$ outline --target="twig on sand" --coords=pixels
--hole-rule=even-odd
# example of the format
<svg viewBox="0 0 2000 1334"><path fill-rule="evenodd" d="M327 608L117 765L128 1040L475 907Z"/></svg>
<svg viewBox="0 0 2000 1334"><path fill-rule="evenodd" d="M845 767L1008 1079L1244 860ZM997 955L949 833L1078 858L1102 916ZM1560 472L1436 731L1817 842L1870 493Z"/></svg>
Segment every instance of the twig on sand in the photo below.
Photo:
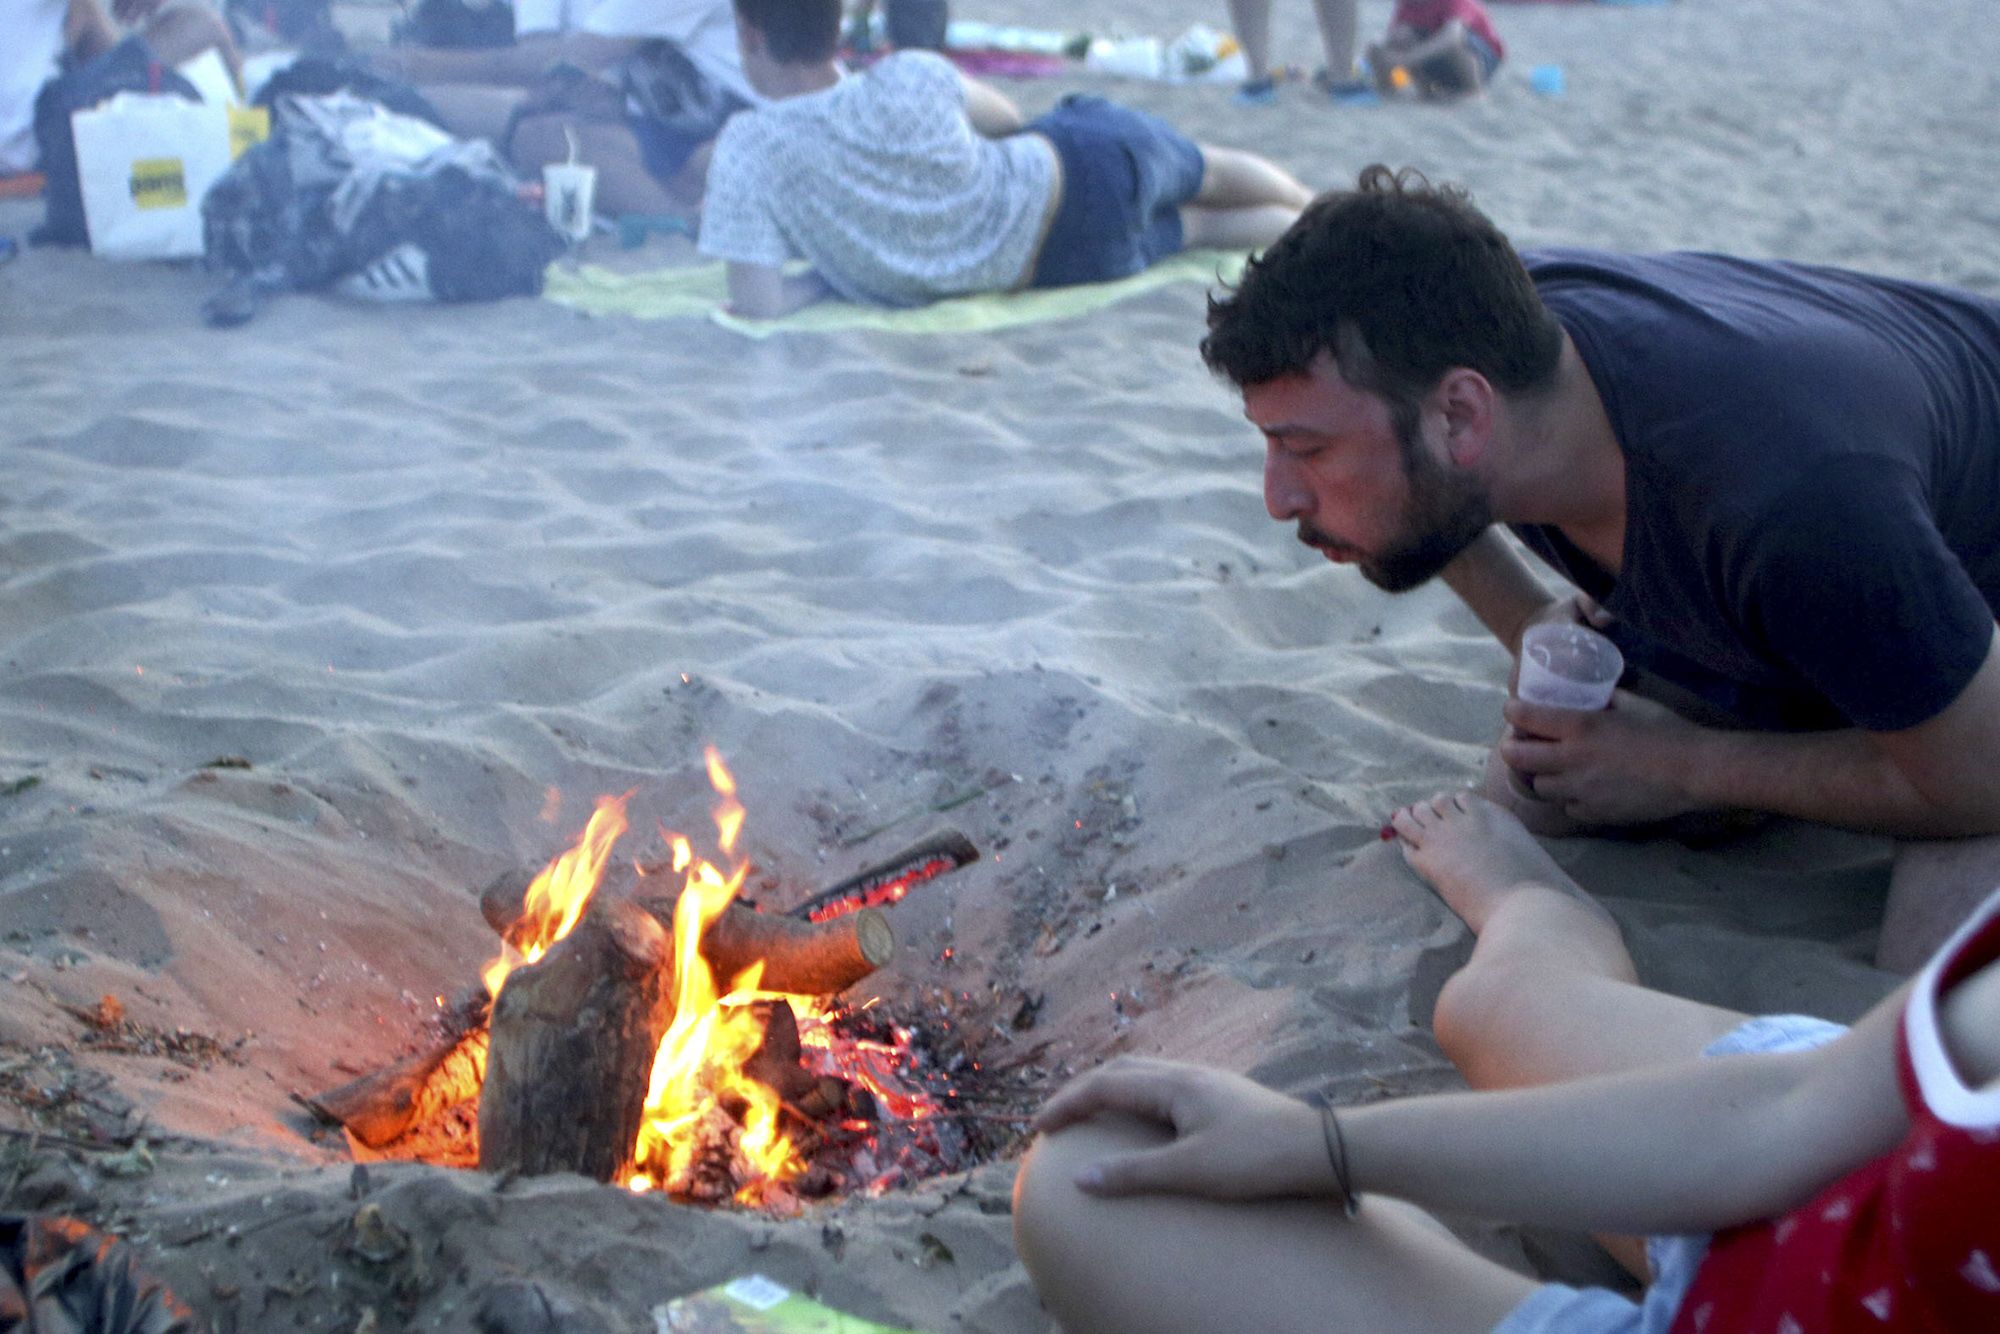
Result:
<svg viewBox="0 0 2000 1334"><path fill-rule="evenodd" d="M1006 774L982 786L955 794L936 803L913 806L873 827L840 840L838 846L844 849L854 847L912 819L928 814L942 813L955 809L1002 787L1020 781L1016 775Z"/></svg>

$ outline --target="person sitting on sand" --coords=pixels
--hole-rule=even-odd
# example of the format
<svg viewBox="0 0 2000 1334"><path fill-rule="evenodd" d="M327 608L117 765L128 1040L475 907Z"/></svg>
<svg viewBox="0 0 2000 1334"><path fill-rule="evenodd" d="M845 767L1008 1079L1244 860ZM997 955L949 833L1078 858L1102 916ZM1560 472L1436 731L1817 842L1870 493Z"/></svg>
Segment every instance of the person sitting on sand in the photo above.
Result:
<svg viewBox="0 0 2000 1334"><path fill-rule="evenodd" d="M1425 98L1444 99L1466 96L1485 88L1502 61L1506 49L1480 0L1398 0L1384 42L1369 46L1367 60L1377 87L1386 95L1404 91L1404 83L1396 79L1396 70L1405 71L1408 89Z"/></svg>
<svg viewBox="0 0 2000 1334"><path fill-rule="evenodd" d="M772 318L831 293L852 301L904 307L970 293L1101 281L1125 277L1184 247L1253 247L1277 238L1311 197L1306 187L1272 163L1247 153L1198 145L1156 118L1094 97L1072 97L1030 123L998 91L966 78L934 52L900 51L848 77L835 60L840 0L735 0L744 68L771 105L733 117L715 143L699 240L702 253L726 261L731 309L744 316ZM811 271L788 274L786 264L803 258Z"/></svg>
<svg viewBox="0 0 2000 1334"><path fill-rule="evenodd" d="M2000 301L1939 287L1818 267L1695 254L1629 256L1577 249L1517 253L1463 192L1375 166L1353 191L1324 196L1211 307L1204 359L1240 389L1248 418L1264 435L1266 508L1308 545L1395 593L1440 575L1512 653L1532 621L1590 619L1622 648L1629 672L1610 709L1582 713L1511 699L1484 789L1545 834L1646 827L1700 812L1763 812L1901 838L1877 958L1898 971L1918 964L2000 875L2000 332ZM1508 547L1498 521L1584 594L1555 600Z"/></svg>
<svg viewBox="0 0 2000 1334"><path fill-rule="evenodd" d="M115 20L99 0L25 0L0 11L0 103L0 176L38 169L39 151L34 132L34 103L42 87L65 70L78 68L111 51L122 39L143 41L154 59L172 69L212 49L220 54L233 77L240 82L242 62L225 21L212 9L200 3L167 4L165 0L114 0Z"/></svg>
<svg viewBox="0 0 2000 1334"><path fill-rule="evenodd" d="M1508 812L1461 792L1406 808L1393 819L1406 858L1477 935L1471 960L1438 998L1438 1036L1470 1016L1485 1038L1461 1067L1473 1090L1322 1110L1217 1069L1123 1057L1059 1090L1035 1118L1040 1135L1016 1179L1016 1245L1043 1300L1065 1330L1098 1334L1257 1330L1737 1333L1743 1331L2000 1329L2000 1054L2000 892L1916 977L1846 1030L1807 1016L1748 1016L1640 987L1617 928ZM1638 1303L1607 1289L1537 1283L1480 1257L1422 1210L1647 1238L1652 1281ZM1525 980L1530 1003L1481 1014L1500 974Z"/></svg>
<svg viewBox="0 0 2000 1334"><path fill-rule="evenodd" d="M740 66L729 0L515 0L515 43L497 48L380 47L366 53L376 69L411 82L438 110L448 130L462 137L491 139L524 171L569 158L573 139L578 160L597 168L596 207L607 213L666 214L698 210L714 128L695 131L666 123L629 99L619 76L630 63L657 58L683 72L691 67L707 98L726 109L750 105L756 101ZM597 100L610 103L606 114L575 109L537 111L530 94L544 90L551 73L560 69L603 82Z"/></svg>

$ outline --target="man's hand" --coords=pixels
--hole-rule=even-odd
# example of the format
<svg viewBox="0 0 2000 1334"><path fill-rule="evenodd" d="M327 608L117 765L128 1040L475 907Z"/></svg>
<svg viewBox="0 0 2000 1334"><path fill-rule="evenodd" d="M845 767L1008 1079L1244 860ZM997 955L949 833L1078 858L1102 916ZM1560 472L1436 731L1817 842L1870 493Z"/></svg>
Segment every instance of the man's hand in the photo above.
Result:
<svg viewBox="0 0 2000 1334"><path fill-rule="evenodd" d="M1497 749L1502 761L1523 778L1537 800L1560 808L1564 815L1582 825L1637 825L1667 819L1703 808L1687 795L1676 776L1686 769L1705 730L1659 705L1621 689L1608 709L1597 711L1562 709L1509 698L1502 711L1509 726Z"/></svg>
<svg viewBox="0 0 2000 1334"><path fill-rule="evenodd" d="M1076 1184L1086 1192L1102 1195L1149 1193L1183 1194L1225 1201L1330 1194L1336 1187L1322 1137L1320 1114L1304 1103L1273 1092L1243 1077L1195 1065L1139 1058L1121 1058L1069 1083L1036 1116L1033 1129L1044 1134L1107 1112L1128 1114L1170 1128L1175 1138L1159 1148L1111 1156L1085 1167Z"/></svg>

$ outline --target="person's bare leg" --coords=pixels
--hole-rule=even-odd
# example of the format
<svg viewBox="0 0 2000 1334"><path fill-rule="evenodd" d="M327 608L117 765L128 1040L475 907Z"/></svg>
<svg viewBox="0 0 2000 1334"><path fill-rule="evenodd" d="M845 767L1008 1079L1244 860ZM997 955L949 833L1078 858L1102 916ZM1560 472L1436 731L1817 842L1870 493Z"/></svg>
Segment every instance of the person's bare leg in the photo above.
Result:
<svg viewBox="0 0 2000 1334"><path fill-rule="evenodd" d="M1409 863L1467 923L1477 938L1471 958L1446 984L1438 999L1433 1025L1440 1045L1475 1089L1535 1085L1691 1059L1748 1016L1642 987L1615 921L1570 878L1512 815L1474 793L1451 792L1398 811L1392 820Z"/></svg>
<svg viewBox="0 0 2000 1334"><path fill-rule="evenodd" d="M1270 21L1271 0L1229 0L1228 6L1234 35L1244 52L1249 79L1252 83L1269 77Z"/></svg>
<svg viewBox="0 0 2000 1334"><path fill-rule="evenodd" d="M1877 966L1904 974L1919 969L1947 938L2000 883L2000 835L1965 839L1911 842L1900 845L1895 858L1876 955Z"/></svg>
<svg viewBox="0 0 2000 1334"><path fill-rule="evenodd" d="M1314 192L1289 172L1264 156L1243 150L1199 144L1204 163L1201 183L1189 204L1198 207L1216 209L1241 208L1275 204L1301 209L1311 202Z"/></svg>
<svg viewBox="0 0 2000 1334"><path fill-rule="evenodd" d="M1315 9L1329 76L1336 84L1352 78L1358 26L1358 0L1315 0Z"/></svg>
<svg viewBox="0 0 2000 1334"><path fill-rule="evenodd" d="M179 66L211 49L217 50L234 80L241 86L241 58L226 22L214 11L204 6L180 5L161 10L144 26L143 33L146 41L164 65Z"/></svg>
<svg viewBox="0 0 2000 1334"><path fill-rule="evenodd" d="M1213 209L1188 206L1181 210L1184 247L1188 249L1219 249L1228 250L1261 249L1273 243L1286 232L1299 216L1298 208L1273 204L1239 208Z"/></svg>
<svg viewBox="0 0 2000 1334"><path fill-rule="evenodd" d="M1566 837L1586 832L1587 827L1571 817L1560 806L1534 797L1521 780L1504 762L1497 750L1489 751L1481 782L1478 787L1479 794L1516 817L1532 833L1541 837Z"/></svg>
<svg viewBox="0 0 2000 1334"><path fill-rule="evenodd" d="M455 136L468 139L484 138L498 145L513 112L524 96L522 90L478 83L441 83L420 85L418 90L438 112L446 129Z"/></svg>
<svg viewBox="0 0 2000 1334"><path fill-rule="evenodd" d="M1224 1334L1241 1329L1293 1334L1331 1330L1421 1331L1427 1334L1488 1330L1532 1291L1532 1282L1476 1255L1421 1211L1387 1197L1371 1197L1352 1221L1331 1205L1306 1201L1227 1204L1178 1196L1152 1195L1110 1199L1086 1195L1074 1186L1075 1171L1098 1156L1159 1143L1162 1131L1129 1119L1102 1117L1038 1140L1016 1179L1014 1213L1016 1246L1047 1308L1070 1334Z"/></svg>
<svg viewBox="0 0 2000 1334"><path fill-rule="evenodd" d="M1688 1060L1749 1016L1642 987L1615 920L1563 871L1512 813L1472 792L1458 791L1407 807L1391 818L1409 864L1471 928L1477 938L1472 956L1439 993L1432 1024L1440 1046L1474 1089L1529 1086ZM1596 1239L1628 1272L1650 1279L1642 1238L1601 1235Z"/></svg>
<svg viewBox="0 0 2000 1334"><path fill-rule="evenodd" d="M1312 196L1310 189L1278 165L1254 153L1202 144L1203 176L1196 194L1180 211L1185 248L1251 249L1267 246L1285 234Z"/></svg>
<svg viewBox="0 0 2000 1334"><path fill-rule="evenodd" d="M577 159L598 169L594 208L604 214L687 214L699 207L699 197L687 198L663 186L648 170L632 131L618 124L569 123L578 143ZM565 117L552 115L526 119L517 128L510 155L518 168L532 174L548 163L563 161L569 157L569 143L564 134Z"/></svg>

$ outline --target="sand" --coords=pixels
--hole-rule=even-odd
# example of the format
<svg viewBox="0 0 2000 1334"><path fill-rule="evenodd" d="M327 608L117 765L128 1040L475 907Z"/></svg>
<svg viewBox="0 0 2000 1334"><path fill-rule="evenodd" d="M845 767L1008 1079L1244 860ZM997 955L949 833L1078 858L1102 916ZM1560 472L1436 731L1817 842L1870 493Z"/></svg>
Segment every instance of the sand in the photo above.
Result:
<svg viewBox="0 0 2000 1334"><path fill-rule="evenodd" d="M1393 599L1326 565L1261 512L1257 442L1196 356L1203 292L1178 285L1078 319L979 336L797 335L753 343L707 323L588 319L544 301L394 310L294 295L234 333L200 326L201 272L34 249L0 270L0 1128L27 1129L36 1112L75 1140L147 1138L152 1159L0 1136L0 1206L77 1212L135 1237L146 1263L222 1329L473 1328L480 1309L528 1309L535 1284L563 1330L648 1328L655 1303L756 1268L862 1314L931 1331L1048 1328L1008 1242L1009 1161L789 1220L678 1208L571 1178L504 1183L430 1167L354 1163L293 1101L402 1053L492 950L473 893L496 872L547 859L573 839L598 794L633 790L634 828L708 832L702 746L717 746L739 780L760 892L783 904L936 827L959 826L987 855L892 910L903 953L876 990L904 1002L955 992L987 1055L1046 1087L1119 1051L1216 1061L1290 1091L1361 1099L1455 1084L1424 1022L1468 935L1374 834L1395 805L1472 778L1496 729L1507 661L1441 587ZM1496 6L1511 55L1489 97L1458 107L1323 108L1294 84L1273 111L1232 106L1224 90L1059 78L1009 86L1030 111L1077 87L1111 91L1216 142L1255 145L1323 187L1380 158L1462 182L1518 241L1779 254L2000 291L2000 226L1990 137L2000 35L1970 0L1833 8L1800 0L1682 0L1663 7ZM1853 1017L1892 982L1868 965L1891 850L1884 840L1778 824L1725 846L1566 841L1556 856L1619 917L1648 981L1719 1004ZM110 994L179 1057L88 1050L77 1013ZM1221 5L1127 0L1086 7L1093 26L1170 34ZM377 1265L345 1247L362 1196L415 1239L407 1259ZM1579 1270L1577 1247L1471 1227L1492 1253ZM1073 26L1080 11L1048 0L992 0L970 17ZM1307 5L1280 4L1279 40L1314 62ZM595 242L619 264L679 263L686 247L661 239L632 256ZM0 231L25 237L39 207L2 203ZM1532 66L1561 65L1566 96L1533 93ZM1038 995L1033 1029L1004 1021Z"/></svg>

